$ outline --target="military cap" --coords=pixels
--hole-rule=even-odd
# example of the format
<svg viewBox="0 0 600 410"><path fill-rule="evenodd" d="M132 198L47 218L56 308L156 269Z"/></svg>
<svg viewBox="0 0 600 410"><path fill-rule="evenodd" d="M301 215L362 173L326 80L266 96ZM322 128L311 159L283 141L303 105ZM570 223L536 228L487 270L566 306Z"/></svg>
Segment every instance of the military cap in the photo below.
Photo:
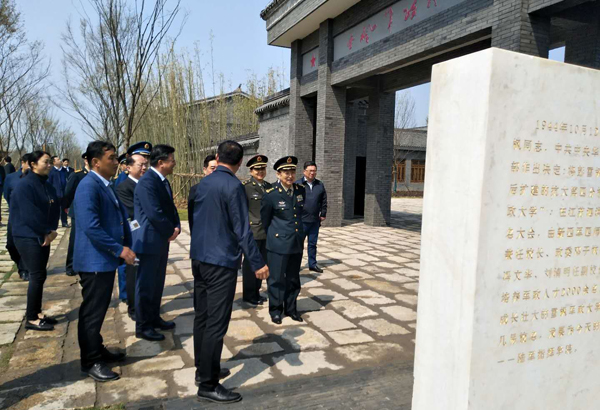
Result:
<svg viewBox="0 0 600 410"><path fill-rule="evenodd" d="M81 156L82 159L87 159L87 152L83 152Z"/></svg>
<svg viewBox="0 0 600 410"><path fill-rule="evenodd" d="M268 162L268 157L267 157L263 155L257 155L253 157L246 163L246 166L250 168L250 169L255 168L265 168Z"/></svg>
<svg viewBox="0 0 600 410"><path fill-rule="evenodd" d="M131 155L138 154L146 156L151 156L152 144L146 141L140 141L130 146L128 150L127 149L127 154L131 156Z"/></svg>
<svg viewBox="0 0 600 410"><path fill-rule="evenodd" d="M127 157L127 153L125 153L121 154L118 158L118 160L119 164L124 163Z"/></svg>
<svg viewBox="0 0 600 410"><path fill-rule="evenodd" d="M296 169L297 163L298 163L298 159L294 156L288 156L281 158L275 162L274 166L274 170L279 171L283 169L292 169L290 168Z"/></svg>

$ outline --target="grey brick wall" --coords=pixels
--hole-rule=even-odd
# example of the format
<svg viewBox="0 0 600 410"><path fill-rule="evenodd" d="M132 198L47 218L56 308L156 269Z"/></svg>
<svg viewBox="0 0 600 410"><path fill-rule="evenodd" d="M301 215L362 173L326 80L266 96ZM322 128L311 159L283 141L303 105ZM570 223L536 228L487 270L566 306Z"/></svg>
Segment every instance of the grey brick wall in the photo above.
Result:
<svg viewBox="0 0 600 410"><path fill-rule="evenodd" d="M356 172L356 154L358 139L358 102L352 102L346 105L346 121L345 132L344 155L343 159L344 163L343 168L343 190L342 194L343 198L343 217L349 219L354 217L355 178Z"/></svg>
<svg viewBox="0 0 600 410"><path fill-rule="evenodd" d="M282 17L280 13L277 17L271 17L267 20L268 38L268 42L271 43L280 36L317 8L328 0L304 0ZM271 26L272 23L279 18L280 19L277 23Z"/></svg>
<svg viewBox="0 0 600 410"><path fill-rule="evenodd" d="M266 181L273 182L277 179L273 166L278 159L289 154L290 150L289 145L289 136L290 124L289 107L284 107L260 116L259 133L260 142L257 154L258 153L265 155L269 158L269 163L267 169Z"/></svg>
<svg viewBox="0 0 600 410"><path fill-rule="evenodd" d="M565 46L565 62L585 66L587 67L600 69L600 2L593 4L589 4L580 11L586 15L579 15L578 18L580 24L579 28L568 31L566 35Z"/></svg>

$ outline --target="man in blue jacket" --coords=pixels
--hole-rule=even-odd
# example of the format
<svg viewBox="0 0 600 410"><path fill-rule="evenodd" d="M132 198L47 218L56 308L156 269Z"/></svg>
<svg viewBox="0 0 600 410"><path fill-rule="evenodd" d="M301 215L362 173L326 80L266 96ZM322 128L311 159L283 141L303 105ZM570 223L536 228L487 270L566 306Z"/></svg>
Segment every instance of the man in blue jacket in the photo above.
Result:
<svg viewBox="0 0 600 410"><path fill-rule="evenodd" d="M194 330L194 351L196 370L196 383L199 387L198 398L216 402L227 403L241 400L241 394L230 391L218 382L221 376L220 361L224 337L227 331L231 315L237 279L237 272L241 264L242 252L249 261L251 268L258 279L267 279L269 272L250 229L247 198L241 182L235 175L242 163L243 149L240 144L234 141L225 141L219 145L216 159L219 165L214 172L201 180L189 201L194 203L194 224L191 234L190 255L192 259L192 270L194 278L194 305L195 309Z"/></svg>
<svg viewBox="0 0 600 410"><path fill-rule="evenodd" d="M60 203L62 204L65 189L66 185L66 171L63 170L62 163L61 159L57 156L52 156L51 159L54 165L49 174L48 181L55 189ZM68 227L68 223L67 214L61 205L61 211L60 216L62 227Z"/></svg>
<svg viewBox="0 0 600 410"><path fill-rule="evenodd" d="M165 321L160 316L160 308L166 273L170 242L176 239L181 230L179 216L173 201L173 194L169 181L165 178L172 173L176 163L174 156L175 149L167 145L155 145L152 150L150 157L150 168L140 179L134 191L134 214L139 227L133 231L133 249L138 255L140 261L136 281L135 309L136 315L136 337L151 341L159 341L164 340L165 336L154 329L169 330L175 328L175 323L171 321Z"/></svg>
<svg viewBox="0 0 600 410"><path fill-rule="evenodd" d="M137 255L129 248L131 244L131 233L127 218L127 211L119 201L109 182L118 165L115 147L110 143L103 141L94 141L88 145L86 155L90 168L88 176L82 179L76 191L73 204L77 217L74 258L74 270L79 273L83 299L79 312L78 337L81 354L81 371L98 381L117 380L120 376L109 368L106 363L123 360L125 356L123 353L110 353L103 344L103 339L100 333L105 316L111 300L116 271L121 259L133 266Z"/></svg>
<svg viewBox="0 0 600 410"><path fill-rule="evenodd" d="M323 273L322 269L318 266L316 258L318 236L321 223L326 220L327 206L327 196L325 188L322 182L316 178L317 172L317 167L315 161L307 161L304 165L304 176L295 183L305 186L306 196L302 217L304 232L308 240L308 260L309 270L314 272Z"/></svg>
<svg viewBox="0 0 600 410"><path fill-rule="evenodd" d="M28 160L29 158L29 153L25 153L21 159L21 168L16 172L7 175L5 183L4 182L3 193L4 197L10 209L12 191L21 179L23 172L27 172L29 168ZM15 245L12 233L11 224L9 219L7 230L7 241L6 246L11 258L18 268L18 273L21 279L28 280L29 278L28 272L22 259Z"/></svg>

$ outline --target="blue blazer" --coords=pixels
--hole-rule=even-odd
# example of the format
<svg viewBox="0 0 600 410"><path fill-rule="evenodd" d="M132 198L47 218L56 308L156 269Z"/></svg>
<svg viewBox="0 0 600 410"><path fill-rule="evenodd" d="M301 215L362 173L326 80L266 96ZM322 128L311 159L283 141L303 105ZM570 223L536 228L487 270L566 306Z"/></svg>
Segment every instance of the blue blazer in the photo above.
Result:
<svg viewBox="0 0 600 410"><path fill-rule="evenodd" d="M142 177L135 188L134 195L134 216L141 227L133 232L133 248L134 252L142 254L156 254L168 251L169 245L168 239L171 237L176 227L180 227L180 221L178 213L173 201L173 197L168 192L165 185L155 171L149 169Z"/></svg>
<svg viewBox="0 0 600 410"><path fill-rule="evenodd" d="M119 256L125 246L131 246L131 233L127 219L127 213L123 205L109 191L113 188L105 186L102 180L95 174L90 172L87 177L82 179L76 190L73 204L77 217L73 264L75 272L101 272L114 271L121 263Z"/></svg>
<svg viewBox="0 0 600 410"><path fill-rule="evenodd" d="M64 196L64 190L67 182L63 178L64 173L60 171L56 170L53 166L48 177L48 181L54 188L59 199Z"/></svg>
<svg viewBox="0 0 600 410"><path fill-rule="evenodd" d="M241 261L242 251L249 261L251 268L255 271L263 267L265 263L258 248L249 224L248 203L244 187L238 178L227 167L219 166L213 173L202 179L191 194L188 202L193 204L193 226L191 234L191 240L190 255L192 259L207 263L232 269L238 269Z"/></svg>
<svg viewBox="0 0 600 410"><path fill-rule="evenodd" d="M22 170L20 169L17 171L9 174L6 178L3 188L3 195L8 205L10 206L10 199L12 192L17 184L20 180L22 175Z"/></svg>

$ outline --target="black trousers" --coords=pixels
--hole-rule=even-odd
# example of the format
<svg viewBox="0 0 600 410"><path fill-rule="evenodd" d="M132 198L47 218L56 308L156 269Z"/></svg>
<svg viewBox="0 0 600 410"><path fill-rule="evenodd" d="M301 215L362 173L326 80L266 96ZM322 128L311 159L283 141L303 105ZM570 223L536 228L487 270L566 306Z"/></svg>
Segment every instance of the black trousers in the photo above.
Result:
<svg viewBox="0 0 600 410"><path fill-rule="evenodd" d="M262 285L262 280L256 278L255 272L251 269L249 261L245 257L244 259L242 268L243 272L243 300L253 303L257 303L260 298L260 289ZM263 258L266 263L267 259L266 240L256 240L256 243Z"/></svg>
<svg viewBox="0 0 600 410"><path fill-rule="evenodd" d="M128 299L127 298L128 308L128 313L133 316L135 313L135 302L136 284L137 270L137 266L131 265L126 265L125 269L126 279L126 291Z"/></svg>
<svg viewBox="0 0 600 410"><path fill-rule="evenodd" d="M70 230L69 239L68 250L66 260L66 273L74 273L73 266L73 257L75 240L76 222L74 217L71 217L71 226Z"/></svg>
<svg viewBox="0 0 600 410"><path fill-rule="evenodd" d="M200 381L200 390L214 390L219 382L220 362L223 345L223 339L227 331L231 317L237 279L237 270L215 265L207 264L193 259L192 264L192 270L194 278L194 306L195 310L194 327L194 351L196 371L196 380Z"/></svg>
<svg viewBox="0 0 600 410"><path fill-rule="evenodd" d="M68 224L68 215L66 211L68 210L68 208L64 208L61 204L60 209L60 217L62 226L64 226ZM63 199L61 198L59 198L59 201Z"/></svg>
<svg viewBox="0 0 600 410"><path fill-rule="evenodd" d="M7 227L7 239L6 248L10 255L11 259L17 265L19 274L27 273L24 262L19 252L16 247L12 233L11 224L9 220Z"/></svg>
<svg viewBox="0 0 600 410"><path fill-rule="evenodd" d="M103 339L100 332L111 300L115 276L115 271L110 271L106 272L79 272L83 299L79 312L78 333L78 338L80 349L81 367L87 369L102 359L102 352L105 348L103 344Z"/></svg>
<svg viewBox="0 0 600 410"><path fill-rule="evenodd" d="M29 282L27 296L26 319L30 321L34 321L38 319L42 306L43 286L47 277L47 265L49 258L50 250L50 246L42 247L38 239L34 238L20 237L14 237L15 245L25 264L25 267L29 274Z"/></svg>
<svg viewBox="0 0 600 410"><path fill-rule="evenodd" d="M280 254L268 251L268 256L269 278L267 279L269 300L269 312L271 316L284 314L292 315L297 313L297 299L301 289L300 279L299 274L302 257L302 253L292 254Z"/></svg>
<svg viewBox="0 0 600 410"><path fill-rule="evenodd" d="M169 248L167 246L161 254L137 254L140 261L137 271L135 300L136 324L136 332L140 332L154 328L156 323L160 317L160 306L164 287Z"/></svg>

